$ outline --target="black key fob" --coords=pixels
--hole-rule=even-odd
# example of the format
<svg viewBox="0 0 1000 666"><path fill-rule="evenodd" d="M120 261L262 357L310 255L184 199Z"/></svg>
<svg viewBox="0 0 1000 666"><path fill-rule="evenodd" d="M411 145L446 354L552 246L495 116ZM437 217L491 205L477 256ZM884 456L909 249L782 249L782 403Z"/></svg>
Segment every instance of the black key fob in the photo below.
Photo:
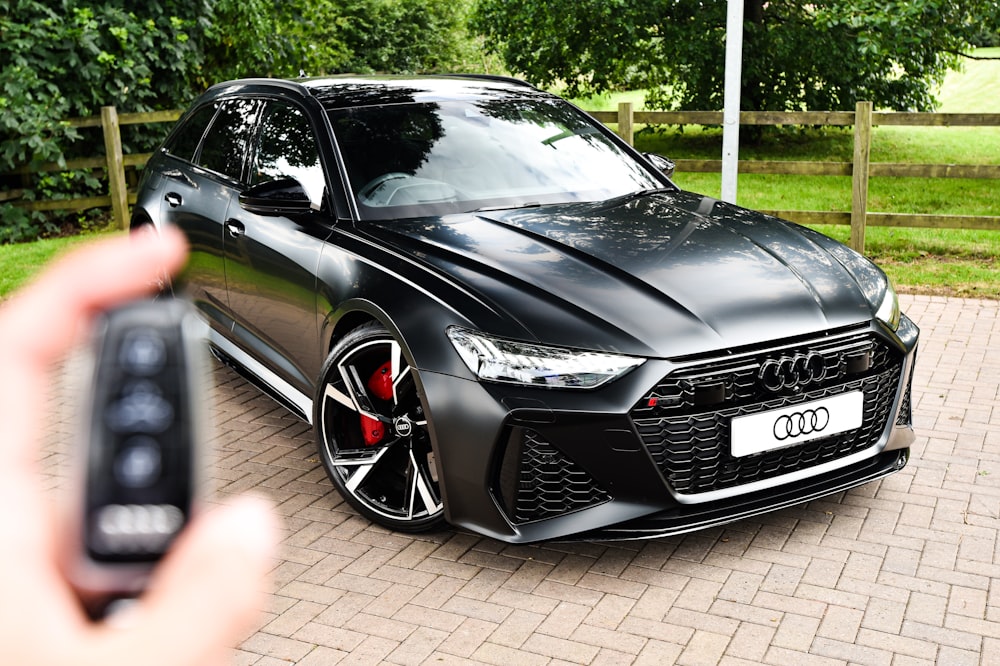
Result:
<svg viewBox="0 0 1000 666"><path fill-rule="evenodd" d="M191 517L200 494L204 432L205 371L199 321L186 301L175 299L139 300L104 314L97 323L94 340L94 368L90 395L84 410L78 463L82 469L78 551L70 567L70 576L90 614L100 618L112 602L140 595L153 569Z"/></svg>

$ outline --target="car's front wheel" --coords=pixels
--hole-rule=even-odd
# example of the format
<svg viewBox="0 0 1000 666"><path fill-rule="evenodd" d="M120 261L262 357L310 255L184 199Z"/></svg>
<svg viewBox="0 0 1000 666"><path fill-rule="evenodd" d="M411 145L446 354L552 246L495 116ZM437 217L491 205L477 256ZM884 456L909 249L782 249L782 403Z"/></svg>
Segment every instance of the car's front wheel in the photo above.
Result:
<svg viewBox="0 0 1000 666"><path fill-rule="evenodd" d="M320 456L331 480L343 497L360 513L371 520L394 530L415 532L435 528L444 522L444 510L423 406L418 394L415 370L406 361L399 344L383 326L373 323L354 329L338 342L326 361L315 405L314 421Z"/></svg>

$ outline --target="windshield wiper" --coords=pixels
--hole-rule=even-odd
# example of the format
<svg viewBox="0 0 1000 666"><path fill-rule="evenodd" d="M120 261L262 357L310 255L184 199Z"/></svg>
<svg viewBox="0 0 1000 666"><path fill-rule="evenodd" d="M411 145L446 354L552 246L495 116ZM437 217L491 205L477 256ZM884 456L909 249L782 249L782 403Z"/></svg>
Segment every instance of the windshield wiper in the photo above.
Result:
<svg viewBox="0 0 1000 666"><path fill-rule="evenodd" d="M506 205L490 206L478 208L471 211L473 213L520 209L533 208L537 208L541 206L540 202L529 202L522 204Z"/></svg>

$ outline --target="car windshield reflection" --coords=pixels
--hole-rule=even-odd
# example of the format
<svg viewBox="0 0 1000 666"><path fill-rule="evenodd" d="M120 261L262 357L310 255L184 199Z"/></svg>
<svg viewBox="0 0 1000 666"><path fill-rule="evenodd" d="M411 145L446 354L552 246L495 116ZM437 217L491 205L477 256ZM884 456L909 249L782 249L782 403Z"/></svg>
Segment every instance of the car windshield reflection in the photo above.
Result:
<svg viewBox="0 0 1000 666"><path fill-rule="evenodd" d="M662 187L662 183L573 107L560 101L503 100L400 104L331 110L329 115L362 219L383 220L481 210L588 201L601 201L640 190Z"/></svg>

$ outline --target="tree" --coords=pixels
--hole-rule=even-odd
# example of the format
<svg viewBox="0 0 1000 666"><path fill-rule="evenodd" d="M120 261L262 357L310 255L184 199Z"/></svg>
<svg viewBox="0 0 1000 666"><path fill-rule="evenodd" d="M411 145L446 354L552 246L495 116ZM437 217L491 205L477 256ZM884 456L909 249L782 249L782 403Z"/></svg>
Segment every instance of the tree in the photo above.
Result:
<svg viewBox="0 0 1000 666"><path fill-rule="evenodd" d="M948 69L959 65L962 50L986 31L1000 27L1000 9L994 0L821 0L806 3L793 0L747 0L745 7L742 88L743 110L853 109L856 100L869 100L882 109L932 111L934 90ZM471 23L511 69L544 86L564 85L570 96L641 87L648 91L647 104L658 108L721 109L723 97L726 2L695 0L481 0Z"/></svg>
<svg viewBox="0 0 1000 666"><path fill-rule="evenodd" d="M299 0L281 20L302 48L300 70L309 75L340 73L384 73L405 74L459 69L474 59L475 48L466 26L472 0Z"/></svg>

